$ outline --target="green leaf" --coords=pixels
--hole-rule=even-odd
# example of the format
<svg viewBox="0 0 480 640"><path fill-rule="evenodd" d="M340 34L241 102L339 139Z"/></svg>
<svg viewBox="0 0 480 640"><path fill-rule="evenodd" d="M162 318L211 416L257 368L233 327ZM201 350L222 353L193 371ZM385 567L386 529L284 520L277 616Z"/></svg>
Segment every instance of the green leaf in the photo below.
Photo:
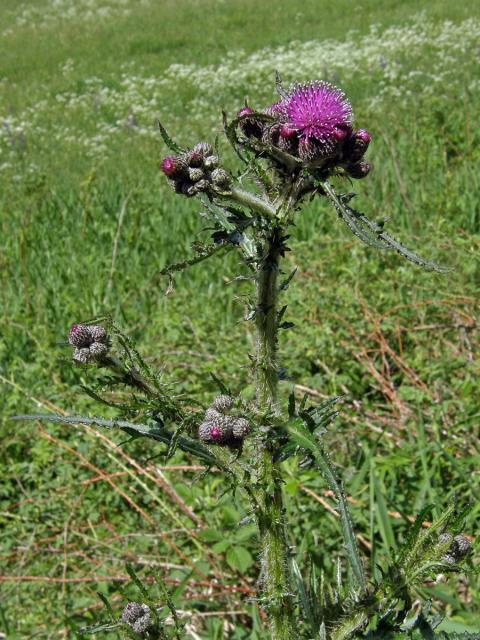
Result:
<svg viewBox="0 0 480 640"><path fill-rule="evenodd" d="M372 463L371 472L371 482L373 482L375 499L376 501L376 512L379 531L386 548L387 555L391 558L391 553L396 547L396 543L390 519L384 497L382 488L374 470L373 464Z"/></svg>
<svg viewBox="0 0 480 640"><path fill-rule="evenodd" d="M174 152L179 153L185 153L186 149L184 149L177 144L170 136L160 121L161 120L157 120L157 125L163 140L169 149Z"/></svg>
<svg viewBox="0 0 480 640"><path fill-rule="evenodd" d="M315 437L302 422L299 418L289 424L289 434L291 438L297 445L310 453L316 465L323 475L327 482L330 488L334 493L337 500L346 550L352 571L358 586L364 591L366 590L366 581L363 566L360 557L357 543L352 524L342 483L338 477L326 453Z"/></svg>
<svg viewBox="0 0 480 640"><path fill-rule="evenodd" d="M253 563L253 559L251 555L248 550L240 546L231 546L227 552L226 557L228 564L234 569L244 573L251 567Z"/></svg>
<svg viewBox="0 0 480 640"><path fill-rule="evenodd" d="M155 424L154 425L139 423L134 423L123 420L109 420L95 417L91 418L83 416L65 416L54 414L33 414L31 415L22 415L14 416L11 420L38 420L46 422L51 422L63 424L76 424L91 425L103 427L110 429L119 429L138 436L142 436L150 438L170 446L174 434ZM213 454L199 442L189 438L182 436L178 438L178 447L184 451L196 456L209 466L215 466L223 470L228 472L229 468L224 464Z"/></svg>
<svg viewBox="0 0 480 640"><path fill-rule="evenodd" d="M387 250L394 250L408 260L427 270L433 270L441 273L450 271L450 269L440 266L433 262L424 259L416 253L407 248L383 229L383 224L374 222L368 219L368 217L352 208L346 202L346 198L338 195L328 181L322 180L321 185L327 197L333 205L339 216L347 225L354 234L367 245L380 249Z"/></svg>

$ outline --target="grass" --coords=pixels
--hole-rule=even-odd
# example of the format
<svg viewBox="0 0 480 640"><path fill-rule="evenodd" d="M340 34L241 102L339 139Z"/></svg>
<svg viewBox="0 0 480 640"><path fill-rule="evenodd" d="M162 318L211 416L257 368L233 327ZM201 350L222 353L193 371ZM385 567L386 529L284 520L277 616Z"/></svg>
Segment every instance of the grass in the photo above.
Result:
<svg viewBox="0 0 480 640"><path fill-rule="evenodd" d="M317 200L300 216L287 261L300 269L285 298L295 328L284 333L281 348L290 386L314 399L340 393L345 396L342 415L329 437L335 462L342 467L366 563L374 573L405 533L408 520L429 503L438 514L453 497L475 505L465 530L475 537L478 518L478 297L480 228L478 112L480 93L471 54L476 32L464 20L480 20L476 3L361 1L352 12L351 3L218 1L125 4L136 9L128 16L115 12L105 18L59 17L48 3L32 2L28 24L16 26L17 3L0 1L4 33L0 75L2 112L0 221L2 273L0 331L2 474L0 493L0 630L10 638L75 637L78 628L101 613L97 590L117 601L133 591L124 568L131 561L148 582L152 567L167 579L177 602L195 613L191 624L204 638L260 637L261 622L248 600L255 586L256 541L251 527L237 528L246 505L222 495L222 480L213 474L202 480L186 459L162 460L159 449L137 442L119 445L121 438L94 430L12 423L8 416L37 409L98 414L101 409L79 391L86 375L70 366L65 337L71 323L109 311L175 384L205 400L216 391L209 374L221 372L241 389L250 383L246 355L253 342L253 328L242 319L248 284L226 282L239 271L236 256L194 268L177 278L174 294L164 296L167 283L156 275L165 264L189 254L191 241L204 237L196 204L174 197L156 170L164 151L151 123L158 114L182 142L213 136L219 126L221 105L233 111L247 93L257 105L271 99L269 55L289 81L296 71L282 46L298 52L298 73L304 78L317 64L318 74L338 81L351 96L358 121L375 135L369 155L376 169L358 188L358 206L378 217L391 215L390 230L419 252L455 269L447 275L426 274L392 256L379 255L359 245L324 204ZM339 525L321 479L289 462L287 489L299 564L310 554L318 567L332 574L339 552ZM478 582L474 574L451 585L425 585L424 592L446 616L442 629L478 631ZM299 56L309 41L327 39L333 62ZM422 23L441 34L417 46L405 36ZM460 31L448 40L447 19ZM119 250L112 268L112 251L116 236ZM378 36L369 38L371 24L378 24ZM226 162L236 162L222 146ZM422 20L411 17L421 7Z"/></svg>

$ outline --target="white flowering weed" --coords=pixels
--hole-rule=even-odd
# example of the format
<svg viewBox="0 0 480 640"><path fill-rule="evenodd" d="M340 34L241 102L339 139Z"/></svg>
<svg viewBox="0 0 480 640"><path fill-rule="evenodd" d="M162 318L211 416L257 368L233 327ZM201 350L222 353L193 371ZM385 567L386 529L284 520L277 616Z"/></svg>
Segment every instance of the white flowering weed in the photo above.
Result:
<svg viewBox="0 0 480 640"><path fill-rule="evenodd" d="M458 23L449 21L433 22L420 13L408 24L382 29L374 24L367 35L359 36L352 31L344 41L333 40L298 42L276 48L268 47L249 55L241 51L231 51L220 65L171 64L159 77L123 68L114 79L91 77L82 82L81 89L43 98L19 113L4 112L0 114L0 147L2 154L1 170L8 171L15 162L34 149L67 149L97 159L107 156L115 139L122 140L127 133L137 146L145 139L159 139L153 122L159 116L175 131L199 131L205 136L218 130L220 108L233 112L241 107L247 93L253 107L261 108L272 101L275 70L279 71L286 81L324 78L331 80L355 97L356 108L379 108L392 99L397 107L423 96L442 96L445 92L479 94L480 81L474 70L473 52L480 52L480 20L473 17ZM59 70L67 80L74 71L74 60L66 59ZM69 0L55 0L44 19L67 6ZM83 0L75 6L85 5L87 12L104 6L92 0ZM128 10L127 0L112 0L107 6Z"/></svg>

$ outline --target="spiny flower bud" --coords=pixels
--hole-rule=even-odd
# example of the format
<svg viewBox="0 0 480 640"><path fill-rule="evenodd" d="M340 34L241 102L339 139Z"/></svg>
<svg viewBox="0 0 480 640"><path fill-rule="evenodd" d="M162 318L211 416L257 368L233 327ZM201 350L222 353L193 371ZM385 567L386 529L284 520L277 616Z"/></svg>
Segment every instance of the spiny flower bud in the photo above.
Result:
<svg viewBox="0 0 480 640"><path fill-rule="evenodd" d="M203 154L198 151L192 150L185 155L185 160L188 166L192 168L197 168L202 166L203 162Z"/></svg>
<svg viewBox="0 0 480 640"><path fill-rule="evenodd" d="M105 327L98 325L73 325L69 337L69 341L71 345L76 347L73 356L74 361L83 364L87 364L91 362L99 361L108 353L108 336Z"/></svg>
<svg viewBox="0 0 480 640"><path fill-rule="evenodd" d="M231 178L229 174L225 170L221 168L217 168L212 171L211 175L211 179L213 183L216 187L220 189L224 189L224 190L229 188L231 182Z"/></svg>
<svg viewBox="0 0 480 640"><path fill-rule="evenodd" d="M234 398L230 396L226 395L220 395L215 398L212 404L212 408L221 413L226 413L233 407L234 403Z"/></svg>
<svg viewBox="0 0 480 640"><path fill-rule="evenodd" d="M249 421L244 418L239 418L234 421L232 428L232 432L234 437L238 439L243 439L251 432L251 427Z"/></svg>
<svg viewBox="0 0 480 640"><path fill-rule="evenodd" d="M155 625L152 619L151 611L148 605L132 602L127 604L122 613L121 620L127 624L138 634L142 636L150 629L152 629Z"/></svg>
<svg viewBox="0 0 480 640"><path fill-rule="evenodd" d="M196 193L201 192L205 192L209 190L210 186L210 185L209 181L205 179L200 180L194 184L194 188Z"/></svg>
<svg viewBox="0 0 480 640"><path fill-rule="evenodd" d="M74 324L71 328L69 335L69 343L73 346L81 348L89 346L93 340L89 326L80 324Z"/></svg>
<svg viewBox="0 0 480 640"><path fill-rule="evenodd" d="M204 173L202 169L200 168L189 168L188 171L188 175L189 179L193 182L197 182L203 178L204 177Z"/></svg>
<svg viewBox="0 0 480 640"><path fill-rule="evenodd" d="M362 159L368 148L371 138L370 132L361 129L353 133L353 135L346 140L343 149L343 155L345 160L352 164L357 162Z"/></svg>
<svg viewBox="0 0 480 640"><path fill-rule="evenodd" d="M107 340L107 333L106 328L100 325L92 325L88 327L90 331L92 338L94 342L106 342Z"/></svg>
<svg viewBox="0 0 480 640"><path fill-rule="evenodd" d="M77 362L82 364L86 364L90 362L91 360L90 352L89 348L76 348L74 352L73 359Z"/></svg>
<svg viewBox="0 0 480 640"><path fill-rule="evenodd" d="M298 133L296 129L290 125L286 124L285 124L280 127L280 131L279 132L281 137L286 138L292 138L297 137Z"/></svg>
<svg viewBox="0 0 480 640"><path fill-rule="evenodd" d="M93 360L98 360L107 354L108 350L108 346L104 343L100 342L95 342L90 345L89 350L90 355Z"/></svg>
<svg viewBox="0 0 480 640"><path fill-rule="evenodd" d="M185 174L186 168L186 164L183 159L179 156L168 156L163 159L161 165L161 169L165 175L171 179L179 178Z"/></svg>
<svg viewBox="0 0 480 640"><path fill-rule="evenodd" d="M219 162L219 160L218 156L214 155L210 155L204 158L204 165L206 169L214 169L218 166Z"/></svg>
<svg viewBox="0 0 480 640"><path fill-rule="evenodd" d="M347 165L346 170L350 177L357 179L363 179L369 174L373 167L370 163L363 161L356 163Z"/></svg>
<svg viewBox="0 0 480 640"><path fill-rule="evenodd" d="M454 537L448 533L443 533L439 538L439 544L443 545L450 543L447 553L441 558L445 563L452 564L456 564L465 558L471 552L471 543L465 535L461 534L457 535Z"/></svg>
<svg viewBox="0 0 480 640"><path fill-rule="evenodd" d="M200 142L195 145L192 151L199 154L204 157L211 156L214 152L213 148L211 144L207 142Z"/></svg>
<svg viewBox="0 0 480 640"><path fill-rule="evenodd" d="M209 420L204 421L199 427L198 436L204 442L211 444L227 444L232 438L232 420L230 417L219 414L219 417Z"/></svg>

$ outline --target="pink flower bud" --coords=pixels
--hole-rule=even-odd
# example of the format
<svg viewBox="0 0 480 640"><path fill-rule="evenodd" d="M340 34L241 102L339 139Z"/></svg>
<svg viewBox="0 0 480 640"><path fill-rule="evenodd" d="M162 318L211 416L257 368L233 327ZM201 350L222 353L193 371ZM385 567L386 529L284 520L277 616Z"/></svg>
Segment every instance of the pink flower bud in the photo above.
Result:
<svg viewBox="0 0 480 640"><path fill-rule="evenodd" d="M161 168L163 172L166 176L171 178L174 177L178 170L178 161L176 157L172 156L168 156L163 159L161 164Z"/></svg>
<svg viewBox="0 0 480 640"><path fill-rule="evenodd" d="M284 137L285 138L293 138L297 136L297 130L293 127L287 124L285 124L281 126L280 131L280 136Z"/></svg>

